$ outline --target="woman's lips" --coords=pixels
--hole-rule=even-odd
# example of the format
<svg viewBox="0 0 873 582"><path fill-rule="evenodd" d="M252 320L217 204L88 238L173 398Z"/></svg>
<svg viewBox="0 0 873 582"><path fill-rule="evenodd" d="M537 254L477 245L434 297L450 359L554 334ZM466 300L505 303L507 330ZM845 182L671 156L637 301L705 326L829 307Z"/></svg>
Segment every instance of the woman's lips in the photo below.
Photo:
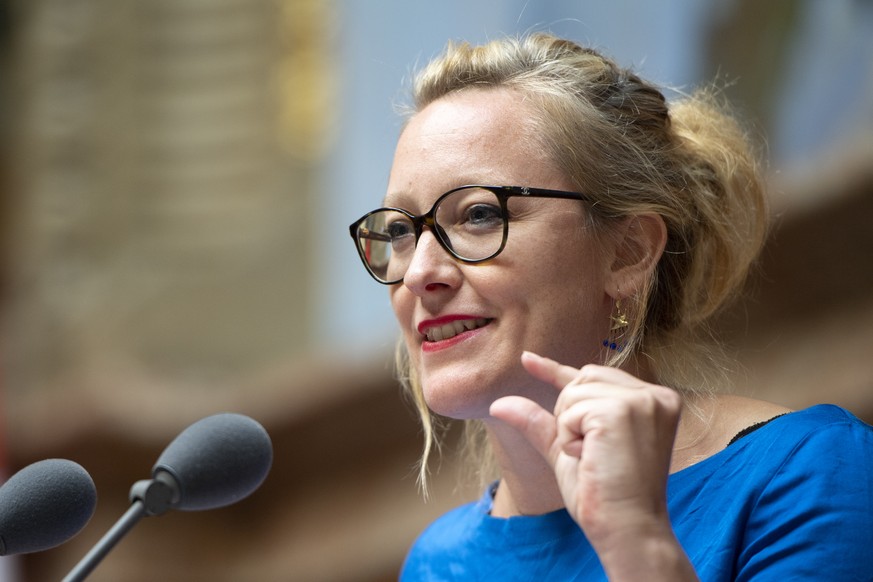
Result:
<svg viewBox="0 0 873 582"><path fill-rule="evenodd" d="M432 351L452 345L468 337L475 331L484 327L490 323L493 319L464 315L455 315L422 321L418 326L419 333L423 336L422 349L426 351Z"/></svg>
<svg viewBox="0 0 873 582"><path fill-rule="evenodd" d="M436 342L449 339L465 332L480 328L488 324L490 320L486 318L465 318L461 319L456 319L440 324L423 324L419 326L421 332L425 337L425 341L432 342Z"/></svg>

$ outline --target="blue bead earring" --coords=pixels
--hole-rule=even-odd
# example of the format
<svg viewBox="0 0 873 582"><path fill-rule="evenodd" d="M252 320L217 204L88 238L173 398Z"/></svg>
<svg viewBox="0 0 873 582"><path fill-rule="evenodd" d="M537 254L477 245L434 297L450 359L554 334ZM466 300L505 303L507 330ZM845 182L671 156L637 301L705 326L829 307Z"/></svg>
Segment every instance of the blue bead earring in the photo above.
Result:
<svg viewBox="0 0 873 582"><path fill-rule="evenodd" d="M621 307L621 299L617 299L615 306L615 313L611 315L610 319L612 324L610 330L609 337L603 340L602 345L607 348L614 351L622 352L626 344L623 337L626 329L629 325L627 314Z"/></svg>

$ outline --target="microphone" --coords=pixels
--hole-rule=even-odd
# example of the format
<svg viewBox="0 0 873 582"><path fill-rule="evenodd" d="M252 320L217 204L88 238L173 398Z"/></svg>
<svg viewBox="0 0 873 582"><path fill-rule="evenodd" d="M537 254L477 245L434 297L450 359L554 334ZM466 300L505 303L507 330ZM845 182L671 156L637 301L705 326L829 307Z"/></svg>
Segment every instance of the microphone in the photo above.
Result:
<svg viewBox="0 0 873 582"><path fill-rule="evenodd" d="M258 488L266 477L272 463L272 447L269 435L262 426L250 418L237 414L226 413L205 418L185 429L161 454L152 470L154 479L167 475L165 480L174 484L172 508L187 511L206 510L230 505L248 496Z"/></svg>
<svg viewBox="0 0 873 582"><path fill-rule="evenodd" d="M160 515L171 509L186 511L206 510L230 505L248 496L260 486L271 468L273 455L270 437L260 424L248 417L232 413L223 413L201 419L184 430L165 449L152 469L152 479L142 480L133 485L130 492L131 506L122 517L62 581L79 582L87 576L120 540L142 517Z"/></svg>
<svg viewBox="0 0 873 582"><path fill-rule="evenodd" d="M0 556L37 552L58 546L73 537L87 524L94 512L97 498L96 489L92 479L85 469L75 462L63 459L48 459L33 463L14 474L0 489Z"/></svg>

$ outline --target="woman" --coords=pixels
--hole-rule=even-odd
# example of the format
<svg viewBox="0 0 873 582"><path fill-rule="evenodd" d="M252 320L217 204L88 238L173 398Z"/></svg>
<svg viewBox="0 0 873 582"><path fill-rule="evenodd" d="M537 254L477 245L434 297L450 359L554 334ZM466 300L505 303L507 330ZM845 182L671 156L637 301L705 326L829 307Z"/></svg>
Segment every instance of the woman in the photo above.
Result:
<svg viewBox="0 0 873 582"><path fill-rule="evenodd" d="M873 542L873 431L846 411L828 405L795 412L774 404L714 392L721 367L712 348L703 348L708 319L735 294L764 239L767 221L762 176L741 129L703 92L669 105L657 89L592 50L543 34L477 46L453 45L419 74L414 87L415 106L399 138L383 208L368 214L350 227L369 274L387 286L401 328L404 375L422 416L430 450L432 413L478 426L500 474L481 499L441 517L418 538L403 567L402 580L668 580L873 579L867 553Z"/></svg>

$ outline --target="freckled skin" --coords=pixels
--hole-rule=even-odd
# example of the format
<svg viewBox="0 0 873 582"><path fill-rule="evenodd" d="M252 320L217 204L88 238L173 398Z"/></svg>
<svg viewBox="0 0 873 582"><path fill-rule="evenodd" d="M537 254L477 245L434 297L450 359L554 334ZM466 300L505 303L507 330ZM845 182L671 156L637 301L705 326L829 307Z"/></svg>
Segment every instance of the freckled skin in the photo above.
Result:
<svg viewBox="0 0 873 582"><path fill-rule="evenodd" d="M425 228L404 282L390 288L391 301L414 366L419 373L427 402L436 413L456 418L487 418L489 405L498 397L510 394L523 395L550 409L557 398L554 388L529 376L519 363L522 350L529 350L575 367L597 360L612 302L606 291L611 254L584 229L585 205L577 201L545 199L513 200L507 247L497 258L472 266L455 261L438 245L431 232ZM522 121L530 112L517 93L507 89L471 90L437 100L411 119L398 141L385 203L419 214L427 211L441 194L462 184L519 185L566 190L576 189L547 158L531 128ZM490 318L492 323L453 347L433 352L421 352L423 338L416 327L421 321L453 314Z"/></svg>

